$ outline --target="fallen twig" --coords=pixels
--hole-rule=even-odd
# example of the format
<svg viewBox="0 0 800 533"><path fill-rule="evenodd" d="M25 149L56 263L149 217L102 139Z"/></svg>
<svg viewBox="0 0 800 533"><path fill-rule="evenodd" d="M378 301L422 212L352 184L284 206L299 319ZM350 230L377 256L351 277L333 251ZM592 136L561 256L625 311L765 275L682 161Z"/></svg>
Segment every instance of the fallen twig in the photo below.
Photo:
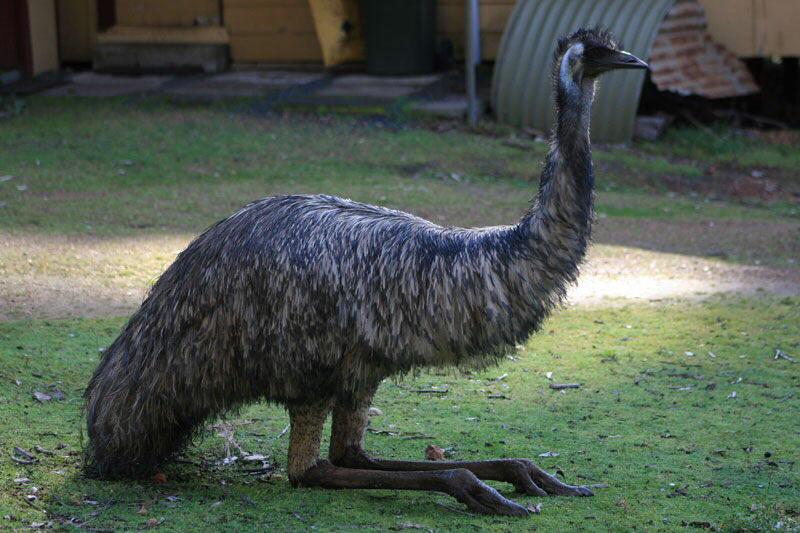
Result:
<svg viewBox="0 0 800 533"><path fill-rule="evenodd" d="M14 456L15 455L25 459L35 460L35 457L31 454L23 449L15 446L13 449Z"/></svg>
<svg viewBox="0 0 800 533"><path fill-rule="evenodd" d="M36 445L34 448L36 452L41 453L45 455L49 455L51 456L55 454L51 451L46 449L39 445Z"/></svg>
<svg viewBox="0 0 800 533"><path fill-rule="evenodd" d="M581 385L578 383L549 383L549 388L554 390L573 389L578 389Z"/></svg>
<svg viewBox="0 0 800 533"><path fill-rule="evenodd" d="M795 363L796 359L790 356L781 350L780 349L776 349L774 358L775 360L782 359L786 360L790 362Z"/></svg>
<svg viewBox="0 0 800 533"><path fill-rule="evenodd" d="M398 431L394 431L379 429L367 428L367 431L373 434L379 435L394 436L398 436L402 439L406 440L425 439L432 439L436 437L427 435L418 432L410 433L405 433Z"/></svg>
<svg viewBox="0 0 800 533"><path fill-rule="evenodd" d="M33 455L21 448L15 446L12 451L10 455L11 460L17 464L28 465L35 463L37 459Z"/></svg>
<svg viewBox="0 0 800 533"><path fill-rule="evenodd" d="M373 434L384 435L393 436L397 436L401 433L386 430L382 430L370 428L367 428L367 431Z"/></svg>
<svg viewBox="0 0 800 533"><path fill-rule="evenodd" d="M416 432L415 433L401 434L400 437L401 440L408 440L427 439L431 439L435 438L434 436L426 435L422 433Z"/></svg>
<svg viewBox="0 0 800 533"><path fill-rule="evenodd" d="M246 475L260 475L267 474L271 473L275 471L275 466L271 465L265 467L256 469L247 469L243 471Z"/></svg>

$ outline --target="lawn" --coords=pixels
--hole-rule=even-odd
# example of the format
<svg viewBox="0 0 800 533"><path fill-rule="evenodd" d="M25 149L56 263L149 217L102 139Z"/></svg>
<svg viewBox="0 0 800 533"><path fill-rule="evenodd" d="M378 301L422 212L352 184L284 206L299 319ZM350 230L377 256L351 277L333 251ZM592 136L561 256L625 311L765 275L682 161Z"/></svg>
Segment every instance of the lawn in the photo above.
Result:
<svg viewBox="0 0 800 533"><path fill-rule="evenodd" d="M164 465L165 484L151 480L100 482L81 476L82 392L96 363L148 286L194 234L251 199L282 192L323 192L408 210L444 224L478 225L511 223L529 203L546 145L487 124L476 134L450 123L420 123L398 117L357 118L292 112L265 112L248 100L197 107L156 98L107 100L31 98L17 116L0 123L0 431L0 528L39 526L98 529L304 529L557 530L714 528L719 530L800 529L800 416L800 366L775 351L800 359L800 210L796 201L798 148L722 131L677 130L660 143L595 148L598 182L596 242L580 288L606 296L573 300L500 366L472 374L431 372L384 383L373 404L383 413L372 418L366 449L383 457L421 459L428 444L440 445L454 459L528 457L569 482L598 486L592 499L536 498L515 495L501 483L495 487L526 505L541 504L541 513L522 519L475 516L444 494L291 489L285 476L287 415L279 406L253 405L210 426L178 461ZM264 461L224 463L232 442L221 433ZM581 383L581 388L559 392L548 388L552 381ZM35 458L29 466L11 460L17 446ZM753 194L731 194L732 182L759 187Z"/></svg>
<svg viewBox="0 0 800 533"><path fill-rule="evenodd" d="M184 454L185 463L165 465L166 483L93 481L81 477L81 393L103 347L109 344L123 321L118 319L13 322L0 324L0 346L4 359L0 389L0 438L7 456L0 466L0 512L12 527L31 521L98 528L134 529L154 519L165 529L205 528L352 529L402 528L405 523L436 531L491 527L499 530L623 529L652 529L711 526L723 530L770 528L778 522L798 528L800 480L796 462L799 442L799 365L773 357L776 348L796 353L800 347L800 298L755 300L725 299L700 304L642 305L563 312L547 322L544 329L501 366L477 374L434 373L383 384L374 402L384 415L373 418L366 448L383 457L423 459L425 446L437 443L455 458L529 457L573 483L608 485L590 499L512 497L529 504L542 503L541 514L524 519L475 517L444 495L382 491L353 492L290 488L283 472L288 438L280 435L288 420L282 409L265 405L248 407L228 420L243 450L264 455L279 466L273 475L250 475L253 464L222 466L226 442L211 431ZM28 467L7 460L14 445L34 453L38 462ZM581 388L562 393L548 389L547 371L556 382L581 382ZM39 403L30 395L58 389L65 399ZM419 394L414 390L447 389L445 394ZM551 451L558 457L537 457Z"/></svg>

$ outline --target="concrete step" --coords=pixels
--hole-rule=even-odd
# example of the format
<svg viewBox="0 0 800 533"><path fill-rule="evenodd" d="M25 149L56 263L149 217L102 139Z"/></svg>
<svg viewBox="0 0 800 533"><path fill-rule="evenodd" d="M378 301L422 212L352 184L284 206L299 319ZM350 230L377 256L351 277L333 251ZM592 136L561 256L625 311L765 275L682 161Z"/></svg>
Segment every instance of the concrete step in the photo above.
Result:
<svg viewBox="0 0 800 533"><path fill-rule="evenodd" d="M207 73L221 72L227 68L229 55L227 30L222 27L142 27L116 26L98 35L94 58L94 69L103 72L170 72L192 70L201 70Z"/></svg>

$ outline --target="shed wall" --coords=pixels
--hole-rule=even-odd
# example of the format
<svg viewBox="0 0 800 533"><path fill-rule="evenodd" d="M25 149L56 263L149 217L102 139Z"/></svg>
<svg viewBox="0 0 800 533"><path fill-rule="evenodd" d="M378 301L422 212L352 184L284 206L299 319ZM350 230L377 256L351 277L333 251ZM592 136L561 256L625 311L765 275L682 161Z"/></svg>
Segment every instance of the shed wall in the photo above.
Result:
<svg viewBox="0 0 800 533"><path fill-rule="evenodd" d="M495 59L504 28L516 1L512 0L480 0L480 12L481 50L482 59L489 60ZM451 38L455 45L457 57L462 58L464 53L465 25L464 0L438 0L438 36Z"/></svg>
<svg viewBox="0 0 800 533"><path fill-rule="evenodd" d="M800 0L700 0L705 9L709 23L709 31L716 40L741 57L772 56L800 56Z"/></svg>
<svg viewBox="0 0 800 533"><path fill-rule="evenodd" d="M215 24L224 16L224 22L231 37L231 52L233 61L246 63L255 62L273 63L322 62L322 56L315 32L308 0L191 0L116 0L117 24L125 26L186 26ZM800 0L700 0L708 14L710 32L715 39L740 56L779 55L800 57L800 33L796 29L800 24ZM491 61L496 58L502 34L516 0L480 0L482 59ZM438 0L438 34L453 39L457 57L463 57L464 28L464 0ZM61 46L68 60L79 60L86 56L86 32L82 35L61 39ZM91 0L58 0L62 4L74 2L80 4ZM68 33L76 31L70 27Z"/></svg>
<svg viewBox="0 0 800 533"><path fill-rule="evenodd" d="M116 0L116 23L121 26L177 26L214 25L220 23L220 0Z"/></svg>
<svg viewBox="0 0 800 533"><path fill-rule="evenodd" d="M58 70L59 64L55 0L28 0L28 14L29 20L32 63L32 74L36 75L44 72Z"/></svg>
<svg viewBox="0 0 800 533"><path fill-rule="evenodd" d="M224 0L224 19L231 38L231 54L234 62L257 62L272 63L295 62L321 62L322 58L309 5L307 0ZM515 0L481 0L481 21L482 53L484 59L491 60L495 58L505 24L515 4ZM438 0L438 35L454 40L457 57L463 57L464 27L464 0Z"/></svg>
<svg viewBox="0 0 800 533"><path fill-rule="evenodd" d="M224 20L230 36L231 57L234 62L249 63L257 62L264 63L322 62L322 54L317 38L308 0L224 0Z"/></svg>

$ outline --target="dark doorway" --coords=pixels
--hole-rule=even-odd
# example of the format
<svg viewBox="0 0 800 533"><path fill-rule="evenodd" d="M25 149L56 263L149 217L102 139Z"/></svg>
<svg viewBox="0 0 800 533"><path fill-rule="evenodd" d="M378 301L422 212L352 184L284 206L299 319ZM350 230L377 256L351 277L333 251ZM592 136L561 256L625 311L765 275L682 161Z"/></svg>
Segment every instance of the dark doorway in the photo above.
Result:
<svg viewBox="0 0 800 533"><path fill-rule="evenodd" d="M97 0L97 13L98 31L103 32L115 25L116 21L115 4L114 0Z"/></svg>
<svg viewBox="0 0 800 533"><path fill-rule="evenodd" d="M29 31L27 4L25 0L5 0L0 3L0 71L13 70L19 70L27 74L32 72L32 61Z"/></svg>

